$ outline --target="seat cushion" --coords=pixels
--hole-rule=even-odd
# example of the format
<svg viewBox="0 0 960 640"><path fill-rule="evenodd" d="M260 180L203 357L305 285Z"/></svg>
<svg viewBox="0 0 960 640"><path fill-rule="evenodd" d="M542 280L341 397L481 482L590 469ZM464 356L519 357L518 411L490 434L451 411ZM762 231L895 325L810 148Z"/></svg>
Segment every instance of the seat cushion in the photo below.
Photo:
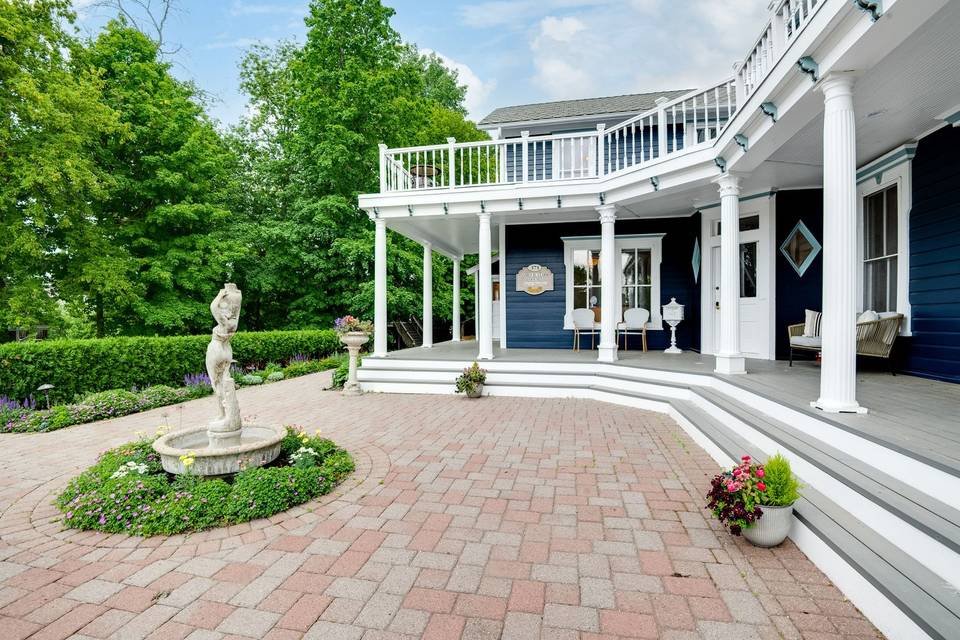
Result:
<svg viewBox="0 0 960 640"><path fill-rule="evenodd" d="M821 317L821 313L807 309L805 312L805 324L803 334L804 337L819 337L820 333Z"/></svg>
<svg viewBox="0 0 960 640"><path fill-rule="evenodd" d="M792 347L803 348L821 348L822 345L821 336L794 336L790 338L790 344Z"/></svg>
<svg viewBox="0 0 960 640"><path fill-rule="evenodd" d="M880 315L876 311L870 310L866 310L857 317L857 324L875 321L880 319Z"/></svg>

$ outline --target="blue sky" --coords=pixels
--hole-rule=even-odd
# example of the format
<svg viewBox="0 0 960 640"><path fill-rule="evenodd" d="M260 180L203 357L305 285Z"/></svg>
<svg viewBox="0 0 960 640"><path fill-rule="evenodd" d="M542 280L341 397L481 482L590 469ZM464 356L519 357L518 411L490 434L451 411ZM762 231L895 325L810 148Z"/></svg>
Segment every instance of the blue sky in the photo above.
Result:
<svg viewBox="0 0 960 640"><path fill-rule="evenodd" d="M467 106L472 118L479 119L496 107L542 101L705 86L731 75L733 63L745 57L763 25L768 0L620 0L480 0L456 2L385 0L396 12L392 24L405 40L442 56L468 87ZM287 38L303 42L307 0L180 0L167 28L166 39L183 47L172 57L178 77L192 80L212 97L211 115L225 124L234 124L246 112L246 100L238 88L238 64L245 50L254 43L271 44ZM110 13L96 7L93 0L73 0L79 11L81 31L94 34Z"/></svg>

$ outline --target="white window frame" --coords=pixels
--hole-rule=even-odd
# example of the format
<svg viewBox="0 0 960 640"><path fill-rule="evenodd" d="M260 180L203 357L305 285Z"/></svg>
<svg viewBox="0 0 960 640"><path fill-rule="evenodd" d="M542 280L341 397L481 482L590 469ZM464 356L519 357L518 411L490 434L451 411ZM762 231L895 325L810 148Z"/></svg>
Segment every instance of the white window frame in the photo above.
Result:
<svg viewBox="0 0 960 640"><path fill-rule="evenodd" d="M897 300L896 311L905 317L901 325L901 335L908 336L912 335L911 324L911 308L909 300L910 241L909 235L910 212L912 205L912 160L906 159L902 163L860 179L858 186L857 211L857 260L858 264L857 291L858 311L864 311L864 296L863 285L865 272L864 261L864 199L893 186L897 187L898 220L897 225Z"/></svg>
<svg viewBox="0 0 960 640"><path fill-rule="evenodd" d="M660 300L661 282L662 241L665 234L636 234L615 236L615 248L618 257L621 249L634 249L649 250L651 254L651 315L647 330L662 330L663 326ZM564 330L573 330L572 316L574 293L574 273L573 254L575 250L601 250L601 236L579 236L577 237L564 237L565 299ZM622 268L617 268L616 317L621 318L623 313L621 292L623 284Z"/></svg>

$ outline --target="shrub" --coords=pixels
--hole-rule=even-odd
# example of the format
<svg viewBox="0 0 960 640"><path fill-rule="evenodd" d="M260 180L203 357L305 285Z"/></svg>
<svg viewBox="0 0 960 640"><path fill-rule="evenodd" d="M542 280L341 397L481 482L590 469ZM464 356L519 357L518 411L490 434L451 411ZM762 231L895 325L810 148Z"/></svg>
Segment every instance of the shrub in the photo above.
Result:
<svg viewBox="0 0 960 640"><path fill-rule="evenodd" d="M342 389L344 386L349 376L349 359L345 359L339 363L332 377L332 387L335 389ZM361 359L358 357L358 368L360 365Z"/></svg>
<svg viewBox="0 0 960 640"><path fill-rule="evenodd" d="M801 484L793 474L788 460L779 453L768 459L763 468L762 479L765 485L765 491L762 496L761 504L773 506L788 506L799 500Z"/></svg>
<svg viewBox="0 0 960 640"><path fill-rule="evenodd" d="M104 418L120 416L135 412L141 407L141 398L139 394L119 389L103 391L87 395L77 404L89 407L95 415Z"/></svg>
<svg viewBox="0 0 960 640"><path fill-rule="evenodd" d="M282 380L286 377L282 371L273 371L267 375L266 380L269 382L273 382Z"/></svg>
<svg viewBox="0 0 960 640"><path fill-rule="evenodd" d="M263 383L263 378L257 375L251 374L245 374L240 379L240 384L245 385L258 385Z"/></svg>
<svg viewBox="0 0 960 640"><path fill-rule="evenodd" d="M345 356L335 356L317 360L292 360L283 370L286 377L293 377L315 373L338 368L345 359Z"/></svg>
<svg viewBox="0 0 960 640"><path fill-rule="evenodd" d="M195 373L204 363L206 347L210 339L208 335L163 337L130 337L72 340L57 340L9 343L0 345L0 390L11 398L27 398L43 383L55 385L49 396L52 402L64 402L82 394L103 390L140 388L160 384L174 386L182 383L185 375ZM260 366L270 362L282 362L301 353L316 358L336 353L340 348L339 340L334 330L311 330L305 331L239 332L232 340L234 358L245 366Z"/></svg>
<svg viewBox="0 0 960 640"><path fill-rule="evenodd" d="M178 534L244 522L254 518L268 517L331 491L355 467L349 454L328 440L288 428L288 433L282 442L281 455L272 466L247 470L227 480L168 475L162 469L150 439L142 439L105 452L94 465L72 480L55 502L64 515L63 521L68 527L147 536ZM289 453L305 448L313 460L310 466L292 467Z"/></svg>

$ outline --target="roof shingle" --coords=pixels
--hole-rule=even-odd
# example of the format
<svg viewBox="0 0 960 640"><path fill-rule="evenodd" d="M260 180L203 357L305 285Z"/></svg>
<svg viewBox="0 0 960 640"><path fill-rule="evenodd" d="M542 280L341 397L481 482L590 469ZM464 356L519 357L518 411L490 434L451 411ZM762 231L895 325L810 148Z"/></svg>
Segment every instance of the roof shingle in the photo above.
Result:
<svg viewBox="0 0 960 640"><path fill-rule="evenodd" d="M550 102L502 107L495 110L480 121L479 125L489 125L607 114L638 113L652 109L655 105L655 100L660 97L672 99L689 92L689 89L612 96Z"/></svg>

